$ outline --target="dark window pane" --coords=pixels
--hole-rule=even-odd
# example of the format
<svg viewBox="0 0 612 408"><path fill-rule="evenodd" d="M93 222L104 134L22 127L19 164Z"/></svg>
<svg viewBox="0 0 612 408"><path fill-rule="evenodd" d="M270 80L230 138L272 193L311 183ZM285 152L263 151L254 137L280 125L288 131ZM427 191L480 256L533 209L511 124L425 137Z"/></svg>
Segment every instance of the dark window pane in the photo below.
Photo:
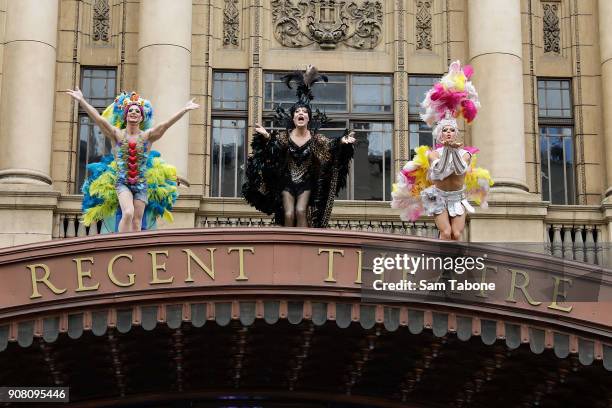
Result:
<svg viewBox="0 0 612 408"><path fill-rule="evenodd" d="M211 154L212 158L211 189L211 195L215 197L235 197L239 196L244 174L245 142L246 120L224 119L214 119L212 133L213 137Z"/></svg>
<svg viewBox="0 0 612 408"><path fill-rule="evenodd" d="M87 115L83 114L79 116L79 148L78 159L77 182L77 192L80 193L83 182L88 175L86 168L88 164L100 161L103 156L110 153L112 148L110 140L105 137L99 129L91 120Z"/></svg>
<svg viewBox="0 0 612 408"><path fill-rule="evenodd" d="M431 128L423 122L411 122L409 125L410 138L409 141L409 148L410 150L409 159L412 159L416 153L415 150L418 146L424 145L433 146L433 137Z"/></svg>
<svg viewBox="0 0 612 408"><path fill-rule="evenodd" d="M563 204L566 202L565 197L565 186L564 169L565 167L563 145L561 138L557 137L549 137L550 174L551 180L551 202Z"/></svg>
<svg viewBox="0 0 612 408"><path fill-rule="evenodd" d="M538 89L538 99L539 115L541 116L545 116L546 114L546 96L545 98L546 92L542 89Z"/></svg>
<svg viewBox="0 0 612 408"><path fill-rule="evenodd" d="M87 175L86 168L87 164L99 161L105 155L111 152L111 142L105 138L98 128L84 112L80 106L78 133L79 131L78 162L76 181L77 193L80 193L82 185ZM100 112L113 102L115 97L116 73L116 68L109 69L99 68L101 69L83 68L81 76L81 83L80 87L86 100Z"/></svg>
<svg viewBox="0 0 612 408"><path fill-rule="evenodd" d="M539 116L547 118L572 118L572 108L570 84L570 80L538 80L538 98Z"/></svg>
<svg viewBox="0 0 612 408"><path fill-rule="evenodd" d="M540 150L541 174L542 196L542 201L550 201L550 181L549 168L548 157L549 159L548 150L548 139L546 136L546 128L542 128L540 134Z"/></svg>
<svg viewBox="0 0 612 408"><path fill-rule="evenodd" d="M543 200L550 201L554 204L575 204L575 185L573 140L572 129L568 127L541 127L540 132L541 165L542 175L542 192Z"/></svg>
<svg viewBox="0 0 612 408"><path fill-rule="evenodd" d="M575 188L574 165L573 138L569 137L566 137L562 140L564 140L565 149L565 157L567 196L567 204L575 204Z"/></svg>
<svg viewBox="0 0 612 408"><path fill-rule="evenodd" d="M342 74L330 74L328 83L321 82L314 84L312 89L314 97L312 104L314 109L318 108L322 111L329 112L347 112L347 92L346 75ZM280 105L286 108L290 107L296 100L296 93L295 89L288 89L281 79L284 73L268 73L264 75L264 92L265 96L264 107L265 110L273 110L276 106Z"/></svg>
<svg viewBox="0 0 612 408"><path fill-rule="evenodd" d="M419 114L421 111L420 103L423 101L428 90L439 80L438 76L421 77L415 76L411 76L409 79L409 88L408 92L409 96L409 114Z"/></svg>
<svg viewBox="0 0 612 408"><path fill-rule="evenodd" d="M111 69L83 69L81 77L81 89L85 98L87 99L90 104L100 110L102 110L112 102L116 93L115 87L116 81L116 68Z"/></svg>
<svg viewBox="0 0 612 408"><path fill-rule="evenodd" d="M240 72L215 72L213 76L213 109L246 110L247 98L247 78L246 73Z"/></svg>
<svg viewBox="0 0 612 408"><path fill-rule="evenodd" d="M392 112L392 90L391 77L387 76L363 75L354 75L352 78L352 96L353 112L375 112Z"/></svg>
<svg viewBox="0 0 612 408"><path fill-rule="evenodd" d="M390 200L392 177L391 159L392 155L392 124L377 122L359 122L354 124L357 142L353 164L353 172L354 200Z"/></svg>

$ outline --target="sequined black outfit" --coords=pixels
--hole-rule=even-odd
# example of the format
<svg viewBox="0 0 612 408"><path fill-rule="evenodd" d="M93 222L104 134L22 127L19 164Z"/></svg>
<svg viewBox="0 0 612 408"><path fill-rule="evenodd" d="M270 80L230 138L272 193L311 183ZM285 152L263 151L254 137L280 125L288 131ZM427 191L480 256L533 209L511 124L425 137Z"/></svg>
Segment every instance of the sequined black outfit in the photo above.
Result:
<svg viewBox="0 0 612 408"><path fill-rule="evenodd" d="M288 171L286 172L284 182L285 186L284 191L290 192L296 199L301 194L306 191L312 190L312 176L311 172L312 158L311 139L301 146L296 145L290 137L288 141L287 164Z"/></svg>
<svg viewBox="0 0 612 408"><path fill-rule="evenodd" d="M252 153L248 160L246 171L247 180L242 187L242 193L248 203L266 214L274 215L276 224L284 225L282 198L282 191L288 191L296 197L306 190L311 190L308 212L308 222L311 227L323 228L327 226L333 205L334 197L345 186L349 163L353 155L353 144L344 144L338 139L330 139L320 134L316 134L302 146L298 146L291 140L287 131L272 132L269 139L257 134L252 137Z"/></svg>

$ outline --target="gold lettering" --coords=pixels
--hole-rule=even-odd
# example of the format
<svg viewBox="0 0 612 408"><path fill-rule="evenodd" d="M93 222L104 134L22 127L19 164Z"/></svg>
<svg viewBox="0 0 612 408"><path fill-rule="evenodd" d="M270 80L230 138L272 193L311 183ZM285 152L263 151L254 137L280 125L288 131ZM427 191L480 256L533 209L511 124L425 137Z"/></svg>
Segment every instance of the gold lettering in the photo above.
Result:
<svg viewBox="0 0 612 408"><path fill-rule="evenodd" d="M255 254L255 249L252 247L231 247L233 248L228 248L228 254L230 254L234 251L238 251L239 253L239 275L236 279L236 281L245 281L249 278L245 275L244 270L244 250L249 251L253 254Z"/></svg>
<svg viewBox="0 0 612 408"><path fill-rule="evenodd" d="M328 253L328 275L324 282L337 282L334 278L334 254L338 253L342 256L344 256L344 250L340 250L331 248L319 248L318 256L319 255L324 252Z"/></svg>
<svg viewBox="0 0 612 408"><path fill-rule="evenodd" d="M214 266L214 252L217 248L207 248L210 254L210 268L201 261L195 254L192 250L188 249L181 250L187 254L187 278L184 282L194 282L191 272L191 260L193 259L200 268L213 280L215 279Z"/></svg>
<svg viewBox="0 0 612 408"><path fill-rule="evenodd" d="M39 298L43 296L39 293L37 283L42 283L46 285L54 294L58 295L64 293L68 289L59 289L52 284L49 280L50 276L50 271L49 267L45 264L34 264L26 266L31 270L32 287L32 294L29 299ZM38 279L36 271L37 267L43 269L45 272L44 276Z"/></svg>
<svg viewBox="0 0 612 408"><path fill-rule="evenodd" d="M528 274L524 271L509 269L512 274L510 293L506 301L516 303L515 296L515 290L516 288L520 289L531 306L538 306L543 302L536 301L531 297L527 291L527 287L530 279ZM517 285L517 274L522 275L524 280L521 285Z"/></svg>
<svg viewBox="0 0 612 408"><path fill-rule="evenodd" d="M571 287L572 283L572 279L568 278L561 278L554 276L553 279L555 281L552 302L548 307L550 309L557 310L570 313L574 306L569 306L565 307L563 306L559 306L557 302L558 298L562 297L564 301L567 297L567 291L565 285L563 285L562 290L559 290L560 282L568 283Z"/></svg>
<svg viewBox="0 0 612 408"><path fill-rule="evenodd" d="M482 284L486 284L486 274L488 270L490 270L497 274L497 266L487 266L487 267L481 269L481 281L480 281ZM481 289L479 293L475 295L475 296L483 298L488 298L488 294L487 296L485 289Z"/></svg>
<svg viewBox="0 0 612 408"><path fill-rule="evenodd" d="M118 254L111 259L108 264L107 273L112 283L119 287L128 287L134 285L135 281L135 274L131 273L127 274L128 278L128 283L124 283L118 280L114 274L113 267L114 269L114 263L120 258L128 258L132 262L132 256L129 254Z"/></svg>
<svg viewBox="0 0 612 408"><path fill-rule="evenodd" d="M165 284L174 282L172 277L165 279L160 279L158 275L158 271L161 270L166 271L166 263L158 264L157 255L163 255L168 258L168 251L149 251L148 253L152 259L152 279L150 284Z"/></svg>
<svg viewBox="0 0 612 408"><path fill-rule="evenodd" d="M86 257L82 258L76 258L72 260L76 263L77 271L77 280L78 286L75 292L90 291L96 291L99 287L99 283L97 283L93 286L84 286L83 278L87 278L91 279L92 275L91 270L83 271L82 262L90 262L93 266L94 262L93 257Z"/></svg>
<svg viewBox="0 0 612 408"><path fill-rule="evenodd" d="M358 257L357 274L357 279L353 282L356 284L362 284L362 250L357 250Z"/></svg>

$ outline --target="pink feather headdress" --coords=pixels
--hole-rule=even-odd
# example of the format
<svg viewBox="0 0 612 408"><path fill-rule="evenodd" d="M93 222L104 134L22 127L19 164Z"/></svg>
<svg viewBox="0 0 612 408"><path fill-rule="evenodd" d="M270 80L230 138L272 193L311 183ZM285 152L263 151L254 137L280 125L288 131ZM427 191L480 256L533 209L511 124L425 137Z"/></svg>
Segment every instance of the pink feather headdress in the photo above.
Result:
<svg viewBox="0 0 612 408"><path fill-rule="evenodd" d="M425 113L420 115L421 119L431 127L436 123L446 122L445 125L452 125L457 126L455 118L462 117L470 124L476 116L480 105L477 93L470 79L473 73L473 68L469 65L462 67L459 61L454 61L449 67L449 72L427 92L424 101L420 104L426 110Z"/></svg>

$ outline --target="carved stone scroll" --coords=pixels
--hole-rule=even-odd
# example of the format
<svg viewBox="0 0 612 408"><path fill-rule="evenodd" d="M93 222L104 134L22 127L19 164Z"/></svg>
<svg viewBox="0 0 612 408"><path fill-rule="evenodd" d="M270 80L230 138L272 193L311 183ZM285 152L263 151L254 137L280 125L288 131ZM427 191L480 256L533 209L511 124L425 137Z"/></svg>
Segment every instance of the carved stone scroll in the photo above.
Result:
<svg viewBox="0 0 612 408"><path fill-rule="evenodd" d="M317 43L323 49L335 49L339 44L358 49L373 49L379 44L381 37L383 18L382 2L378 0L374 1L314 0L272 0L272 13L275 39L284 46L294 48L304 47Z"/></svg>

